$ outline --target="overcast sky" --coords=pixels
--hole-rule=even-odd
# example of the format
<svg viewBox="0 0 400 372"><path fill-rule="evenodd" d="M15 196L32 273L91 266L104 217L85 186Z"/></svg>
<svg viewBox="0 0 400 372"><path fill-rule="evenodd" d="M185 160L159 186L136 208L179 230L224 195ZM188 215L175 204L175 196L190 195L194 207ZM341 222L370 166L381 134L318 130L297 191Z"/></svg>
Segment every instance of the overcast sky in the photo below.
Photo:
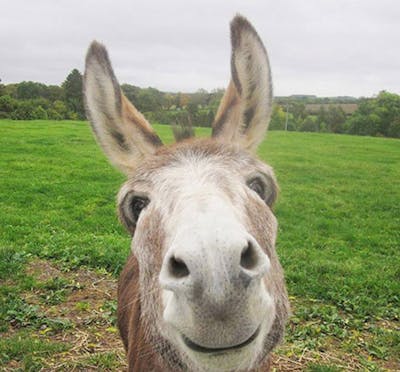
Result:
<svg viewBox="0 0 400 372"><path fill-rule="evenodd" d="M358 96L371 96L383 89L400 94L400 0L257 0L201 0L147 0L143 1L127 0L0 0L1 7L0 24L0 77L4 84L29 80L52 84L60 84L74 67L83 72L85 52L91 40L96 39L107 45L118 81L144 87L151 86L166 91L194 91L200 88L209 90L226 86L230 76L229 65L230 52L229 21L238 12L247 17L257 29L269 52L274 82L275 95L314 94L321 96L347 95Z"/></svg>

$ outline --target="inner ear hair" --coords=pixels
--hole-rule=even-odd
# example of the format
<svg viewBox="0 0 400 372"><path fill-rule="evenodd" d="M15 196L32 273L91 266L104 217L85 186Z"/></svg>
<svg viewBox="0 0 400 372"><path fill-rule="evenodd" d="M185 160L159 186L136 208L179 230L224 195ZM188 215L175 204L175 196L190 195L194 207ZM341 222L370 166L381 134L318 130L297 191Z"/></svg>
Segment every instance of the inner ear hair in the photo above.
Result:
<svg viewBox="0 0 400 372"><path fill-rule="evenodd" d="M251 24L243 17L239 15L231 21L231 43L232 47L231 62L231 81L220 104L213 126L213 136L227 142L233 142L250 151L254 152L263 139L267 129L272 109L272 83L269 62L266 50L259 36Z"/></svg>
<svg viewBox="0 0 400 372"><path fill-rule="evenodd" d="M155 152L162 143L150 124L144 117L123 94L113 71L107 51L103 45L94 41L89 48L87 53L84 80L84 94L86 111L96 138L110 161L126 174L131 174L144 157Z"/></svg>

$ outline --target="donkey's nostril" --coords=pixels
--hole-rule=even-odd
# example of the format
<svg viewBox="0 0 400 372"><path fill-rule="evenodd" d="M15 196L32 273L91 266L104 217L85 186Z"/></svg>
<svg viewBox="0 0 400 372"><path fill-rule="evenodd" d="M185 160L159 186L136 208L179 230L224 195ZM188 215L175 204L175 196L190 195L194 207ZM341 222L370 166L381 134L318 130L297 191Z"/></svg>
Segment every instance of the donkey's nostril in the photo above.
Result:
<svg viewBox="0 0 400 372"><path fill-rule="evenodd" d="M252 243L248 241L248 244L243 250L241 254L240 266L244 268L249 270L253 269L257 266L258 256L254 247Z"/></svg>
<svg viewBox="0 0 400 372"><path fill-rule="evenodd" d="M169 270L171 275L176 278L182 278L189 275L189 270L187 266L184 262L184 261L180 259L173 256L170 258L169 265Z"/></svg>

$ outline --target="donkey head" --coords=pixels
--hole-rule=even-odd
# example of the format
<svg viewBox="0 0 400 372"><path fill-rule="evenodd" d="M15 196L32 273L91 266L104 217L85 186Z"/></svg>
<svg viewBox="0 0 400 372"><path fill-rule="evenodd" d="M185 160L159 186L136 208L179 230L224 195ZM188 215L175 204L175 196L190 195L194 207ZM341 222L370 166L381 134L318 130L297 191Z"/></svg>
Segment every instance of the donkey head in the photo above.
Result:
<svg viewBox="0 0 400 372"><path fill-rule="evenodd" d="M110 160L129 177L118 194L118 207L121 221L132 235L133 260L129 260L127 266L135 264L136 276L121 280L119 302L121 317L133 318L120 323L121 332L130 357L137 360L151 349L164 366L163 370L245 370L262 365L268 354L281 338L288 311L287 296L282 271L275 250L277 223L271 208L277 196L278 189L273 170L253 156L266 131L271 111L272 99L271 77L267 53L257 33L247 20L237 15L231 23L232 54L231 67L232 79L219 107L213 126L211 139L191 139L165 147L148 122L124 96L115 77L105 47L94 41L87 54L84 87L87 110L96 138ZM144 350L129 350L134 344L128 339L141 336L148 347ZM129 313L139 299L136 316ZM138 335L137 327L144 327L145 331ZM133 271L128 267L123 272Z"/></svg>

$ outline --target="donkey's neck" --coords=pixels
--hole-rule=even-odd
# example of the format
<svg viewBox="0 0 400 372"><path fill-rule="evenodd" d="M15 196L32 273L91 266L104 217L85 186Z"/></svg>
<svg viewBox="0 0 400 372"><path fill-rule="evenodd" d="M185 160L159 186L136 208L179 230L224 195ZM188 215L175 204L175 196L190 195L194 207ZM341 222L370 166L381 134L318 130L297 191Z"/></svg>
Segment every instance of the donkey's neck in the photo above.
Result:
<svg viewBox="0 0 400 372"><path fill-rule="evenodd" d="M146 326L143 322L140 299L139 276L139 267L138 262L135 256L131 254L120 276L118 288L118 325L123 343L128 356L128 371L137 372L141 371L158 372L176 372L176 367L174 370L167 368L163 365L162 358L159 351L156 351L154 346L147 337Z"/></svg>

